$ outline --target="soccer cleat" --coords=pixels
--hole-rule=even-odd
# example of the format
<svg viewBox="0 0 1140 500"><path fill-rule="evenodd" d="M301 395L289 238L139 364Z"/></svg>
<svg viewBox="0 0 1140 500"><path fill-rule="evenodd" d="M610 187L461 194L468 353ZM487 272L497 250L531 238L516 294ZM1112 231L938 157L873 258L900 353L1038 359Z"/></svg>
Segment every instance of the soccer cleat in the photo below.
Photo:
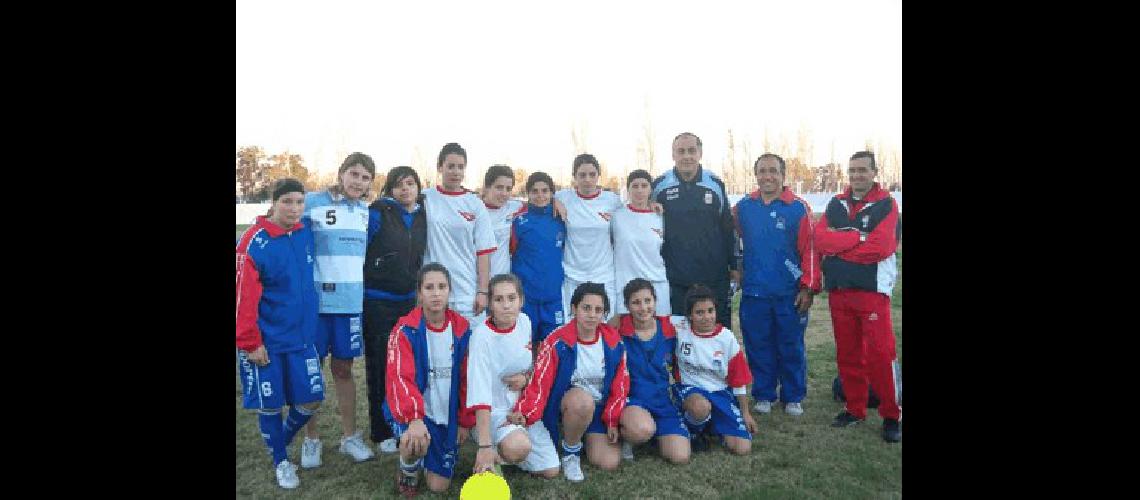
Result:
<svg viewBox="0 0 1140 500"><path fill-rule="evenodd" d="M883 419L882 438L887 442L897 442L901 441L901 424L897 419Z"/></svg>
<svg viewBox="0 0 1140 500"><path fill-rule="evenodd" d="M633 448L632 444L628 442L623 440L621 448L621 453L622 459L631 461L635 459L634 458Z"/></svg>
<svg viewBox="0 0 1140 500"><path fill-rule="evenodd" d="M360 462L369 460L374 458L374 453L363 441L361 431L357 431L354 435L341 439L339 450L343 454L351 456L355 462Z"/></svg>
<svg viewBox="0 0 1140 500"><path fill-rule="evenodd" d="M321 455L322 447L320 439L312 439L305 437L302 443L300 464L303 469L315 468L321 466Z"/></svg>
<svg viewBox="0 0 1140 500"><path fill-rule="evenodd" d="M275 472L277 481L280 487L287 489L293 489L299 487L299 479L296 473L297 467L287 460L284 460L278 464Z"/></svg>
<svg viewBox="0 0 1140 500"><path fill-rule="evenodd" d="M836 416L831 425L831 426L836 428L847 427L861 423L863 420L857 418L845 410Z"/></svg>
<svg viewBox="0 0 1140 500"><path fill-rule="evenodd" d="M397 441L393 438L388 438L379 443L377 447L380 453L389 454L396 453L398 450L398 446Z"/></svg>
<svg viewBox="0 0 1140 500"><path fill-rule="evenodd" d="M787 403L785 406L785 412L790 415L797 416L801 416L804 412L801 403L796 402L794 403Z"/></svg>
<svg viewBox="0 0 1140 500"><path fill-rule="evenodd" d="M419 469L411 473L405 472L397 466L396 481L397 490L400 494L406 497L413 497L417 495L418 491Z"/></svg>
<svg viewBox="0 0 1140 500"><path fill-rule="evenodd" d="M773 404L769 401L759 401L754 405L753 410L762 414L766 414L770 413Z"/></svg>
<svg viewBox="0 0 1140 500"><path fill-rule="evenodd" d="M580 456L575 454L568 454L561 458L562 469L567 480L574 482L580 482L584 480L585 476L581 469Z"/></svg>

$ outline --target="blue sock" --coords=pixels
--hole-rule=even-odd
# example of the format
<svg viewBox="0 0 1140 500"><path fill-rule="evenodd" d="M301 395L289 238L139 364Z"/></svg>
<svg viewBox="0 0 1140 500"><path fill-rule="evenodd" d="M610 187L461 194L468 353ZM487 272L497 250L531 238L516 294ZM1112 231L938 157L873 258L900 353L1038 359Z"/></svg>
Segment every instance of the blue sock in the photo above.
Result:
<svg viewBox="0 0 1140 500"><path fill-rule="evenodd" d="M259 424L260 430L272 456L274 466L287 459L283 425L281 417L280 409L259 410Z"/></svg>
<svg viewBox="0 0 1140 500"><path fill-rule="evenodd" d="M284 443L287 445L292 442L298 431L303 428L313 415L315 411L306 409L299 406L292 406L284 423Z"/></svg>
<svg viewBox="0 0 1140 500"><path fill-rule="evenodd" d="M566 455L580 455L583 444L581 441L579 444L572 446L568 445L563 438L561 442L561 447Z"/></svg>

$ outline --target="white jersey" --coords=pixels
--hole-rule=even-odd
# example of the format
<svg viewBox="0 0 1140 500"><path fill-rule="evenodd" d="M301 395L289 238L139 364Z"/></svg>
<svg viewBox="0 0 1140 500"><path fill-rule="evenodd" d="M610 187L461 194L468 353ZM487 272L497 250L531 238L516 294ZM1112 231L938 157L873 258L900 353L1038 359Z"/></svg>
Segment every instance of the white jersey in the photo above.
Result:
<svg viewBox="0 0 1140 500"><path fill-rule="evenodd" d="M650 210L635 209L627 205L614 212L611 224L613 238L616 287L620 290L633 278L642 278L652 282L658 282L667 280L661 249L663 242L663 217Z"/></svg>
<svg viewBox="0 0 1140 500"><path fill-rule="evenodd" d="M730 386L736 395L746 394L746 385L751 382L751 375L744 354L732 331L718 324L714 332L696 335L691 329L688 320L674 321L677 338L677 349L676 354L681 384L696 386L709 392L718 391Z"/></svg>
<svg viewBox="0 0 1140 500"><path fill-rule="evenodd" d="M526 203L518 200L510 199L502 207L494 208L490 205L484 204L491 220L497 249L490 256L490 271L489 276L511 272L511 258L509 247L513 219L522 211L525 211Z"/></svg>
<svg viewBox="0 0 1140 500"><path fill-rule="evenodd" d="M491 324L489 319L475 326L470 339L467 372L467 392L466 403L468 407L487 406L493 414L508 414L519 398L519 392L510 390L502 379L507 376L527 372L532 368L531 323L526 313L520 313L513 328L505 331L499 329Z"/></svg>
<svg viewBox="0 0 1140 500"><path fill-rule="evenodd" d="M456 193L444 192L440 186L425 189L425 208L427 216L427 242L423 263L438 262L447 268L451 277L452 287L449 299L449 307L465 317L470 318L477 289L477 272L476 259L478 255L492 253L495 249L495 238L490 218L483 203L475 194L468 192Z"/></svg>
<svg viewBox="0 0 1140 500"><path fill-rule="evenodd" d="M453 326L449 320L442 331L435 331L429 326L425 329L429 364L428 387L424 395L425 415L437 424L444 425L448 423L448 415L452 369L452 362L454 334L452 330Z"/></svg>
<svg viewBox="0 0 1140 500"><path fill-rule="evenodd" d="M610 221L614 212L622 205L618 195L609 191L601 190L592 197L584 197L572 189L562 189L554 195L565 206L567 213L567 235L563 257L563 264L565 276L578 282L591 281L601 283L611 282L614 278L614 255L610 231Z"/></svg>
<svg viewBox="0 0 1140 500"><path fill-rule="evenodd" d="M601 389L604 382L605 373L604 360L604 352L600 333L593 343L587 344L578 339L576 350L576 366L571 378L571 386L583 388L592 396L595 402L599 402L601 398Z"/></svg>

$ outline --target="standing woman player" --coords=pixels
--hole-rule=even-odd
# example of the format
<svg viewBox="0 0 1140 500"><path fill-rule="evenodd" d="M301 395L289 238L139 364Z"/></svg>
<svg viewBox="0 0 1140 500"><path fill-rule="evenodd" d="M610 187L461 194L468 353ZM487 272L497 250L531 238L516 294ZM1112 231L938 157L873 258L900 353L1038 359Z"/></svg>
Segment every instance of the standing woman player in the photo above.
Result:
<svg viewBox="0 0 1140 500"><path fill-rule="evenodd" d="M625 347L615 329L602 321L610 307L603 284L586 282L578 286L571 299L574 317L568 324L552 332L542 344L535 363L534 378L526 387L508 420L517 425L529 426L541 419L548 430L552 441L558 439L561 428L562 468L567 479L576 482L584 480L580 457L584 435L588 461L604 470L614 470L621 464L619 423L629 390L629 376L626 366Z"/></svg>
<svg viewBox="0 0 1140 500"><path fill-rule="evenodd" d="M498 457L507 463L516 464L522 469L545 478L557 477L559 469L559 458L549 433L541 420L527 427L507 423L507 418L529 378L532 366L531 331L529 318L519 310L525 298L518 278L511 274L499 274L490 279L491 298L487 321L474 326L469 351L467 402L476 419L476 433L473 437L478 446L473 473L493 469Z"/></svg>
<svg viewBox="0 0 1140 500"><path fill-rule="evenodd" d="M528 177L526 184L528 203L525 212L515 217L512 226L510 249L512 256L511 265L512 271L520 280L526 298L521 309L530 320L532 327L532 343L537 346L553 331L564 323L564 312L562 300L563 270L563 254L566 231L566 224L554 215L552 200L554 185L550 176L543 172L535 172Z"/></svg>
<svg viewBox="0 0 1140 500"><path fill-rule="evenodd" d="M652 176L646 171L638 168L627 176L627 189L630 203L614 211L611 224L614 252L615 285L624 288L633 278L642 278L651 282L656 297L668 297L669 289L661 248L664 240L662 216L650 208L649 197L651 190ZM668 301L656 301L655 316L670 316L670 307ZM618 316L629 312L624 301L618 303L615 308Z"/></svg>
<svg viewBox="0 0 1140 500"><path fill-rule="evenodd" d="M455 286L451 291L449 307L470 320L484 312L488 297L487 285L490 275L490 254L496 250L493 226L482 200L462 187L467 163L467 152L458 143L448 143L441 149L437 162L437 170L442 184L424 190L424 202L427 215L427 246L424 263L439 262L450 271Z"/></svg>
<svg viewBox="0 0 1140 500"><path fill-rule="evenodd" d="M384 420L381 407L384 397L387 345L389 334L399 318L411 312L416 304L416 276L422 264L426 243L426 215L420 202L421 182L415 170L407 166L398 166L389 171L382 190L382 197L370 205L364 272L365 287L363 320L365 360L370 437L382 453L395 453L398 446Z"/></svg>
<svg viewBox="0 0 1140 500"><path fill-rule="evenodd" d="M663 315L657 305L657 288L647 279L635 278L623 287L623 297L629 313L621 316L619 330L626 348L631 387L628 401L621 415L622 457L628 460L634 459L632 444L641 444L653 438L657 439L660 452L665 459L676 464L688 464L690 457L690 433L684 424L681 412L670 396L674 370L677 365L676 353L677 341L676 334L667 310Z"/></svg>
<svg viewBox="0 0 1140 500"><path fill-rule="evenodd" d="M318 314L318 300L313 281L313 239L311 230L300 221L305 207L304 187L298 180L289 178L276 181L272 186L272 207L269 216L262 216L238 238L236 252L236 341L239 369L244 394L243 408L259 410L259 428L271 454L279 487L295 489L299 484L295 466L287 460L286 447L324 400L324 384L320 368L320 359L313 345ZM291 407L283 423L281 410L287 404Z"/></svg>
<svg viewBox="0 0 1140 500"><path fill-rule="evenodd" d="M319 356L332 355L331 367L342 428L339 450L358 463L375 457L372 450L364 443L356 426L356 386L352 373L353 359L363 355L361 316L363 304L363 266L369 210L365 201L375 173L374 161L366 154L355 152L346 157L338 171L337 184L324 191L305 194L306 222L310 224L314 235L314 277L320 301L320 313L315 344ZM305 438L302 444L301 465L304 469L321 466L321 445L316 419L311 419L305 429Z"/></svg>
<svg viewBox="0 0 1140 500"><path fill-rule="evenodd" d="M399 320L389 338L384 411L399 444L399 455L395 486L402 495L413 496L418 492L419 470L426 469L425 476L429 490L439 493L448 489L454 471L459 445L474 424L474 416L466 410L465 400L468 345L471 333L467 320L448 306L451 279L447 269L438 262L423 265L418 274L417 298L420 305Z"/></svg>
<svg viewBox="0 0 1140 500"><path fill-rule="evenodd" d="M753 382L745 355L732 332L718 323L716 297L711 289L699 283L690 287L685 297L686 319L675 325L677 333L678 384L673 386L677 400L682 401L685 419L694 440L693 446L696 451L708 450L709 445L703 433L711 421L713 433L722 436L724 444L735 454L742 455L750 453L752 436L758 429L748 409L747 384Z"/></svg>
<svg viewBox="0 0 1140 500"><path fill-rule="evenodd" d="M514 187L514 175L510 167L503 165L491 165L485 174L482 198L485 207L490 217L495 238L496 250L490 254L490 276L511 273L511 257L509 249L510 238L513 219L527 208L525 203L511 198L511 193Z"/></svg>
<svg viewBox="0 0 1140 500"><path fill-rule="evenodd" d="M617 294L614 273L614 253L610 229L611 216L621 205L620 197L615 193L601 189L598 185L600 174L600 164L592 154L580 154L574 159L572 170L576 188L560 190L555 195L555 199L565 207L567 232L567 238L563 264L565 276L562 292L564 311L570 311L570 298L580 284L588 281L604 284L608 304L617 304ZM603 320L608 321L613 315L612 309Z"/></svg>

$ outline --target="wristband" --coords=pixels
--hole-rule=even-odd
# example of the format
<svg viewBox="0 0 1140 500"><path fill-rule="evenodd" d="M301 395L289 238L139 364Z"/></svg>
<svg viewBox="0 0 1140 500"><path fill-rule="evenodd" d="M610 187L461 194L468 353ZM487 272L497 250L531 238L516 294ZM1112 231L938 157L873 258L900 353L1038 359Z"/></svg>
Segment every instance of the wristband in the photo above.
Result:
<svg viewBox="0 0 1140 500"><path fill-rule="evenodd" d="M479 445L478 448L480 449L489 448L493 448L493 445L489 444L487 445Z"/></svg>

